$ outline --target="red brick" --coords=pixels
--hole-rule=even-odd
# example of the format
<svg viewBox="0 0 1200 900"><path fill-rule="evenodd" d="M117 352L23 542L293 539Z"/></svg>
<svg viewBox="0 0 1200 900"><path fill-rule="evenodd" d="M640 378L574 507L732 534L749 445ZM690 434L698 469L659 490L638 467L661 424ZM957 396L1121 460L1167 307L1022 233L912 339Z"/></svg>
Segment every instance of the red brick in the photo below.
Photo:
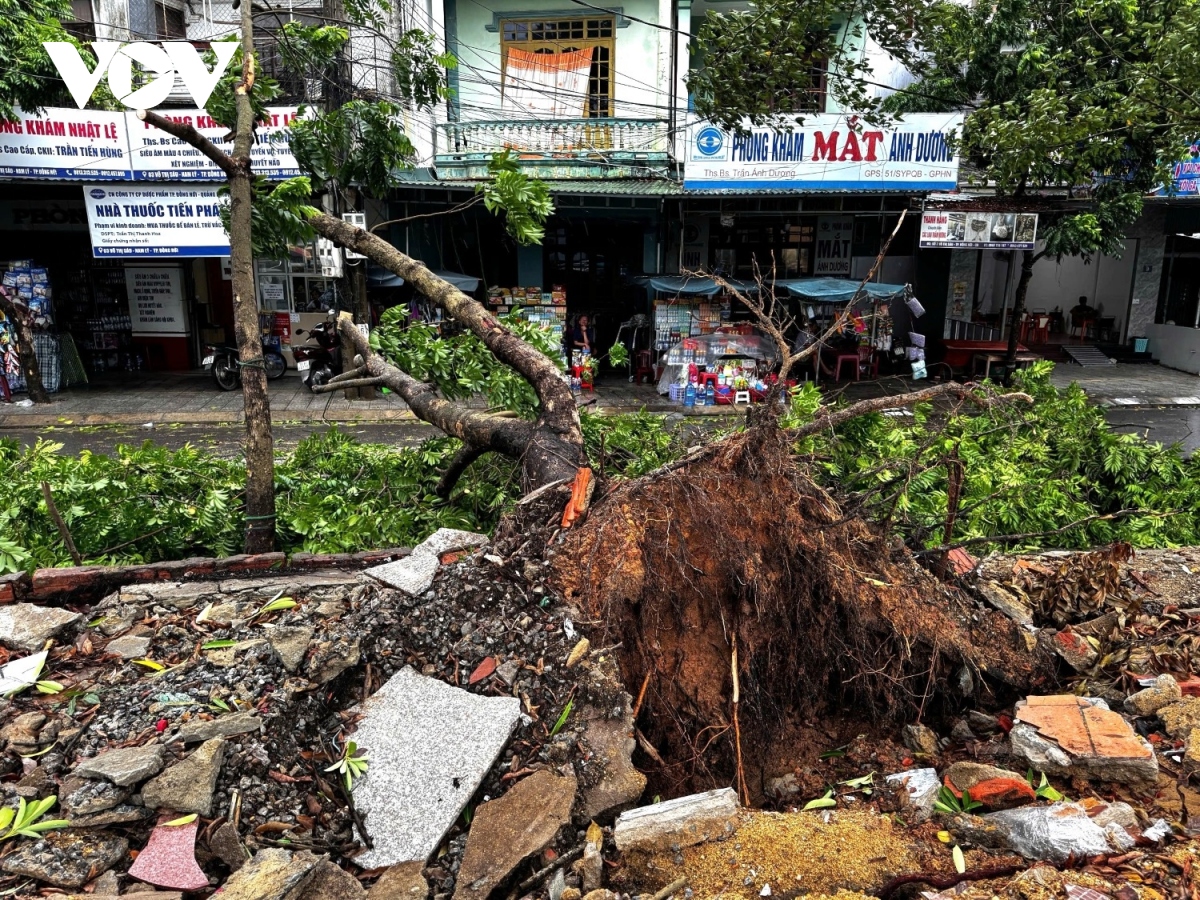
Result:
<svg viewBox="0 0 1200 900"><path fill-rule="evenodd" d="M0 576L0 603L8 603L23 599L28 593L32 583L28 574L24 572L17 572Z"/></svg>
<svg viewBox="0 0 1200 900"><path fill-rule="evenodd" d="M1026 781L1012 778L993 778L978 783L970 789L970 795L972 800L982 803L985 808L992 810L1010 809L1036 800L1036 792Z"/></svg>

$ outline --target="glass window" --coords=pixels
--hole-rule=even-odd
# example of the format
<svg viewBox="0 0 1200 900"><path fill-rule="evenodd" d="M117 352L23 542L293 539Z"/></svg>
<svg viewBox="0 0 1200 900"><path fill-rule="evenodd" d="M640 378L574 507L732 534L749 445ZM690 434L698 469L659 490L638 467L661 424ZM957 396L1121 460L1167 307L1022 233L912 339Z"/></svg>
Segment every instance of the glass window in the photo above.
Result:
<svg viewBox="0 0 1200 900"><path fill-rule="evenodd" d="M256 264L256 285L260 310L269 311L291 311L291 298L289 290L289 278L285 264L280 262L259 260Z"/></svg>

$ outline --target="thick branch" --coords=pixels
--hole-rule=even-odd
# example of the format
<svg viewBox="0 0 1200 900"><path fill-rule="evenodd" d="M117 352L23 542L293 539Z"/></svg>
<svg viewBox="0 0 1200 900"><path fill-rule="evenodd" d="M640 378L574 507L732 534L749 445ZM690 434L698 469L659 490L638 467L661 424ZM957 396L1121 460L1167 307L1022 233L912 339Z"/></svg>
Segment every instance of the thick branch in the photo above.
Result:
<svg viewBox="0 0 1200 900"><path fill-rule="evenodd" d="M404 279L480 339L496 359L521 375L533 388L540 402L539 419L532 425L468 410L438 397L431 388L389 364L371 350L365 337L349 321L339 321L339 331L365 360L369 375L379 377L406 402L417 416L465 442L495 450L522 460L525 490L532 490L550 482L573 477L584 460L583 440L577 405L555 362L502 325L488 310L447 282L434 275L423 263L410 257L377 236L321 212L310 213L307 220L317 233L372 260ZM524 441L519 449L515 442Z"/></svg>
<svg viewBox="0 0 1200 900"><path fill-rule="evenodd" d="M190 124L175 122L149 110L139 110L136 114L139 119L183 141L198 150L216 164L231 178L244 174L233 158L221 150Z"/></svg>
<svg viewBox="0 0 1200 900"><path fill-rule="evenodd" d="M464 472L470 465L487 451L483 448L468 444L463 446L451 461L441 477L435 489L435 494L444 500L448 499L453 489Z"/></svg>
<svg viewBox="0 0 1200 900"><path fill-rule="evenodd" d="M468 444L503 453L511 457L520 458L533 434L535 426L527 421L486 413L439 397L431 386L414 378L386 361L371 350L368 340L348 318L339 321L339 334L354 346L355 352L366 359L365 367L371 384L386 386L398 395L418 417ZM351 382L314 387L314 392L345 389Z"/></svg>
<svg viewBox="0 0 1200 900"><path fill-rule="evenodd" d="M974 393L978 386L970 382L963 384L949 382L905 394L887 396L860 401L849 406L836 409L806 424L789 431L789 436L796 439L835 427L859 416L888 409L913 405L948 394L962 398L966 397L983 406L990 406L1015 401L1033 403L1032 398L1027 394L1015 393L985 398L976 397Z"/></svg>

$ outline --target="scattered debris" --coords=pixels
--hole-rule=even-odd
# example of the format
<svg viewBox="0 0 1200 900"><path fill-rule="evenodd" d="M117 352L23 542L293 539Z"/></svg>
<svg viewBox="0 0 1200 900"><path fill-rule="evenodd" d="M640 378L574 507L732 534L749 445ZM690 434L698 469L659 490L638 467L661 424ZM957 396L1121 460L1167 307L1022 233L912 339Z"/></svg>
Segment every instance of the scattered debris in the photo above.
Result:
<svg viewBox="0 0 1200 900"><path fill-rule="evenodd" d="M0 604L0 642L9 647L30 651L40 651L47 641L55 637L67 628L81 621L82 615L65 609L37 606L29 603Z"/></svg>
<svg viewBox="0 0 1200 900"><path fill-rule="evenodd" d="M20 842L13 851L0 859L0 868L5 872L25 876L56 887L79 888L123 860L128 850L128 841L116 835L88 830L68 829L46 833L38 840Z"/></svg>
<svg viewBox="0 0 1200 900"><path fill-rule="evenodd" d="M215 738L205 742L187 757L144 785L142 791L143 804L152 809L167 809L185 813L195 813L206 816L211 815L213 794L224 756L226 744L222 738Z"/></svg>
<svg viewBox="0 0 1200 900"><path fill-rule="evenodd" d="M1125 700L1124 707L1131 715L1146 717L1154 715L1165 706L1179 701L1183 696L1176 678L1169 674L1164 674L1159 676L1151 687L1146 688L1131 695Z"/></svg>
<svg viewBox="0 0 1200 900"><path fill-rule="evenodd" d="M423 862L409 862L390 867L380 877L368 892L368 900L428 900L429 886L422 873Z"/></svg>
<svg viewBox="0 0 1200 900"><path fill-rule="evenodd" d="M302 891L316 875L316 869L322 859L306 851L294 852L282 849L270 848L259 850L250 862L230 877L225 883L219 896L223 900L289 900L293 897L299 897Z"/></svg>
<svg viewBox="0 0 1200 900"><path fill-rule="evenodd" d="M190 821L179 824L162 821L155 827L145 848L141 850L129 871L130 876L153 885L185 891L203 890L209 886L208 878L197 864L194 851L197 831L199 826L198 820L193 816Z"/></svg>
<svg viewBox="0 0 1200 900"><path fill-rule="evenodd" d="M82 778L105 779L118 786L125 787L136 785L160 772L164 764L164 752L161 745L154 744L146 746L125 748L107 751L89 759L84 760L74 767L73 774Z"/></svg>
<svg viewBox="0 0 1200 900"><path fill-rule="evenodd" d="M991 813L981 817L967 816L956 818L950 824L950 829L957 838L981 846L1015 851L1028 859L1062 862L1070 858L1085 858L1114 852L1103 829L1091 819L1082 805L1070 803L1057 803L1050 806L1027 807Z"/></svg>
<svg viewBox="0 0 1200 900"><path fill-rule="evenodd" d="M935 768L924 768L888 775L884 781L901 789L904 802L903 808L907 817L917 824L927 821L934 814L934 804L943 785Z"/></svg>
<svg viewBox="0 0 1200 900"><path fill-rule="evenodd" d="M921 724L906 725L901 732L905 746L914 752L929 757L936 756L940 749L938 737L928 726Z"/></svg>

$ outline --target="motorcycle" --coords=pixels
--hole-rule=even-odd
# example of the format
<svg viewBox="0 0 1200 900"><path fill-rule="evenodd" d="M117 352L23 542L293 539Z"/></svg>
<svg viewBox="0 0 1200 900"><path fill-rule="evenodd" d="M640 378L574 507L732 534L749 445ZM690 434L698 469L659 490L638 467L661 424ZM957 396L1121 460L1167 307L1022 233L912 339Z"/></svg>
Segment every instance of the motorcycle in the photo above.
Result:
<svg viewBox="0 0 1200 900"><path fill-rule="evenodd" d="M230 346L208 345L205 349L205 355L202 361L202 366L211 372L218 387L225 391L232 391L239 387L241 380L241 369L238 348ZM264 344L262 349L264 366L268 380L275 380L286 374L287 362L280 352Z"/></svg>
<svg viewBox="0 0 1200 900"><path fill-rule="evenodd" d="M311 388L324 384L343 371L341 352L341 338L337 330L336 318L331 314L327 320L308 331L309 338L316 341L316 345L308 343L291 348L305 385ZM302 329L298 329L294 332L297 336L307 333Z"/></svg>

